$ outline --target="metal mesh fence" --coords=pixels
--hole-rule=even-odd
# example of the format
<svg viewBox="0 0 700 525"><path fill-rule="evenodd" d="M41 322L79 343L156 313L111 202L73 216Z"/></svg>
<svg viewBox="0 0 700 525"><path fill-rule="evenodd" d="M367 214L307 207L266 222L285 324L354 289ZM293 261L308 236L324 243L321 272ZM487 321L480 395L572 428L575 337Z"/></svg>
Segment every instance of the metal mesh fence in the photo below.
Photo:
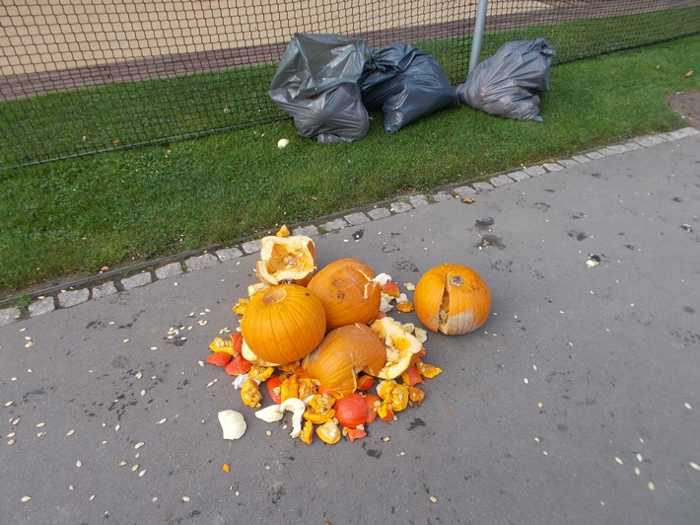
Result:
<svg viewBox="0 0 700 525"><path fill-rule="evenodd" d="M331 32L364 37L372 47L399 41L410 42L433 53L455 83L465 77L477 0L152 0L4 0L0 6L0 169L137 145L169 141L284 118L267 97L267 87L288 39L296 32ZM506 40L546 36L557 50L557 61L562 62L700 32L700 0L490 0L483 54L488 55Z"/></svg>

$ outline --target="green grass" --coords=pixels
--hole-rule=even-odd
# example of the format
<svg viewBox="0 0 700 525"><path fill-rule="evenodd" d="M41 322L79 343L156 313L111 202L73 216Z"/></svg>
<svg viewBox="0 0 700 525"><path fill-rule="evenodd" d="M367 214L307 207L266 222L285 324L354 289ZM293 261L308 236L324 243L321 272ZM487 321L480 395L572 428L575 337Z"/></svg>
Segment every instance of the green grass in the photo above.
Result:
<svg viewBox="0 0 700 525"><path fill-rule="evenodd" d="M284 115L272 105L266 91L275 69L273 64L260 65L151 81L114 84L29 98L0 104L0 168L35 160L48 159L76 153L112 148L114 144L135 144L165 138L174 138L204 130L220 129L245 124L252 121L279 119ZM483 50L483 57L490 55L506 40L545 36L557 50L556 61L563 62L608 51L662 40L700 30L700 7L597 19L581 20L488 33ZM418 46L431 52L443 66L454 83L464 78L470 46L470 37L417 42Z"/></svg>
<svg viewBox="0 0 700 525"><path fill-rule="evenodd" d="M637 50L562 65L552 70L552 90L543 97L544 124L510 121L462 107L441 112L389 136L382 131L380 116L376 114L368 138L350 145L322 146L298 137L289 120L160 147L121 151L5 172L0 185L0 289L7 291L68 273L94 272L101 267L228 241L278 223L303 220L414 189L423 190L451 181L477 179L486 174L655 130L669 130L683 123L666 105L663 98L673 90L700 89L700 74L684 79L684 73L700 64L700 35ZM285 150L277 150L276 141L285 136L292 142Z"/></svg>

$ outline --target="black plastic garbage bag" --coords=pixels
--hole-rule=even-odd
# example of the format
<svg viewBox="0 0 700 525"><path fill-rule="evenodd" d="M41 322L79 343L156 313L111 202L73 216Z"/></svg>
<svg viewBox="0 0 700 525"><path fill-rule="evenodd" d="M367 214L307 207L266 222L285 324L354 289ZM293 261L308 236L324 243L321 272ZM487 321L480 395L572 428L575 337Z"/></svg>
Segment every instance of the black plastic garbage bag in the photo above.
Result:
<svg viewBox="0 0 700 525"><path fill-rule="evenodd" d="M292 117L299 134L305 137L314 137L322 143L351 142L366 136L369 126L369 116L361 100L361 92L358 85L369 51L365 41L347 39L337 35L327 34L309 34L299 33L294 35L287 47L270 85L269 94L275 104Z"/></svg>
<svg viewBox="0 0 700 525"><path fill-rule="evenodd" d="M492 114L514 119L542 121L539 111L540 99L538 95L549 88L549 67L555 52L543 37L532 41L514 41L506 43L492 56L477 65L468 75L465 83L459 85L456 90L460 101L472 107Z"/></svg>
<svg viewBox="0 0 700 525"><path fill-rule="evenodd" d="M406 125L424 116L457 102L454 90L450 85L449 80L442 68L432 56L408 44L396 43L384 48L370 50L370 58L365 66L365 72L360 81L363 100L368 109L382 108L384 115L384 130L390 133L396 132Z"/></svg>

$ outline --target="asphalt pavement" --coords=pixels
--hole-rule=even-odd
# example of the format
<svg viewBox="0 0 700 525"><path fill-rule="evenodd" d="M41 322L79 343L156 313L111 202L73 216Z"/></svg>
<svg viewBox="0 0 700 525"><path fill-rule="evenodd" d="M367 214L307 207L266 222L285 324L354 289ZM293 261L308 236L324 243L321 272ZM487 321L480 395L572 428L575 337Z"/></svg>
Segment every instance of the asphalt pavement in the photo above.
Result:
<svg viewBox="0 0 700 525"><path fill-rule="evenodd" d="M197 363L207 356L207 345L221 328L236 326L230 307L253 279L254 255L0 328L0 524L378 524L700 524L700 136L696 136L595 161L476 194L473 205L455 199L316 238L320 264L341 257L358 257L402 283L417 281L424 270L445 260L475 267L492 287L493 315L482 330L464 337L429 336L428 359L446 371L427 385L424 405L406 411L392 424L374 423L366 439L353 443L303 445L278 424L265 425L244 408L249 430L239 441L223 441L216 416L221 409L242 409L238 393L220 370ZM586 264L596 254L600 265ZM395 314L405 322L411 314Z"/></svg>

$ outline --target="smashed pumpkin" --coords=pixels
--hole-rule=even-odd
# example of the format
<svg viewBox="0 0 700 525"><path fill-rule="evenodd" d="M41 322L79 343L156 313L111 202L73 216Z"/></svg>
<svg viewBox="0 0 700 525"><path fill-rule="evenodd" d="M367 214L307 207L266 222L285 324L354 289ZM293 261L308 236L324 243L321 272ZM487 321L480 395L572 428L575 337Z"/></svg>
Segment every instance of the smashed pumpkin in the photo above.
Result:
<svg viewBox="0 0 700 525"><path fill-rule="evenodd" d="M427 328L435 332L439 331L447 335L457 335L471 332L482 326L488 318L491 302L491 294L489 288L476 271L463 265L455 264L443 264L429 270L421 278L416 287L414 298L416 315Z"/></svg>
<svg viewBox="0 0 700 525"><path fill-rule="evenodd" d="M261 239L260 259L257 263L256 268L257 274L260 280L271 285L275 285L285 282L303 283L316 270L314 259L316 252L313 240L306 236L266 236Z"/></svg>
<svg viewBox="0 0 700 525"><path fill-rule="evenodd" d="M381 285L372 280L375 274L372 268L358 260L352 259L340 259L330 263L319 271L308 283L308 289L318 297L322 303L326 312L326 322L329 330L339 327L359 323L368 323L378 317L381 299Z"/></svg>
<svg viewBox="0 0 700 525"><path fill-rule="evenodd" d="M422 349L422 343L407 329L412 327L412 325L403 325L390 317L385 317L375 321L370 327L384 343L386 348L386 365L375 375L380 378L385 379L393 379L404 373L410 366L413 355L419 353Z"/></svg>
<svg viewBox="0 0 700 525"><path fill-rule="evenodd" d="M356 373L363 371L375 376L381 370L385 363L386 353L384 345L374 332L368 327L359 323L334 329L324 338L319 348L305 358L303 366L309 376L319 381L321 385L332 392L344 395L355 391L357 384Z"/></svg>
<svg viewBox="0 0 700 525"><path fill-rule="evenodd" d="M255 355L267 362L283 365L299 360L316 348L323 338L326 330L325 312L320 300L305 288L294 284L284 284L265 288L252 296L241 321L243 339Z"/></svg>

